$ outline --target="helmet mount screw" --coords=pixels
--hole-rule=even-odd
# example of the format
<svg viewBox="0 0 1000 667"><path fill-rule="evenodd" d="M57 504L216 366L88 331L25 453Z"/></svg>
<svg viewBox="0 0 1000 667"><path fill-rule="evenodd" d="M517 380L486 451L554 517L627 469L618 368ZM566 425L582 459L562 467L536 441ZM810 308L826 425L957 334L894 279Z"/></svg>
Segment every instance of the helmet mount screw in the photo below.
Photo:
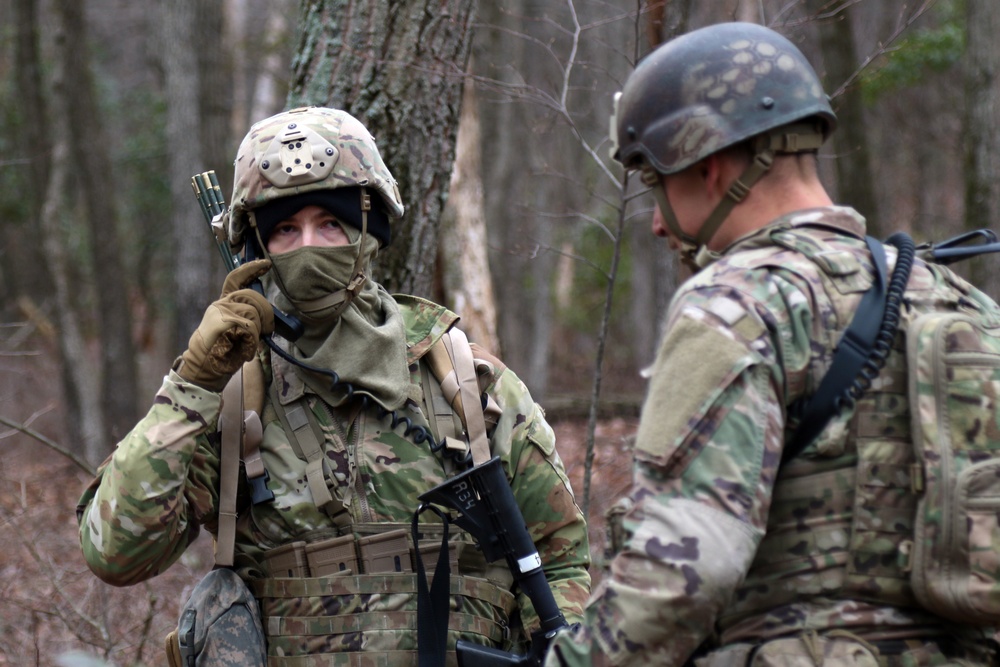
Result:
<svg viewBox="0 0 1000 667"><path fill-rule="evenodd" d="M775 104L775 100L767 95L766 97L762 98L761 102L761 106L765 109L769 110L773 108Z"/></svg>
<svg viewBox="0 0 1000 667"><path fill-rule="evenodd" d="M265 170L269 168L270 164L269 160L264 160L261 164L261 168Z"/></svg>

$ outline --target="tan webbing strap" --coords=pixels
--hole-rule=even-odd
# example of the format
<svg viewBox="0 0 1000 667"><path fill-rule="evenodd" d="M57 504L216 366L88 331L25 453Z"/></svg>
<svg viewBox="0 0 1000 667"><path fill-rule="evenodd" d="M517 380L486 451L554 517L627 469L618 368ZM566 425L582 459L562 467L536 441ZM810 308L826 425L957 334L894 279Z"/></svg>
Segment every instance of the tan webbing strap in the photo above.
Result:
<svg viewBox="0 0 1000 667"><path fill-rule="evenodd" d="M297 442L307 463L306 474L308 485L316 506L332 517L343 508L333 497L326 483L325 473L323 465L324 461L321 444L314 431L308 415L308 407L304 399L300 399L285 413L292 436Z"/></svg>
<svg viewBox="0 0 1000 667"><path fill-rule="evenodd" d="M490 458L490 451L473 354L466 335L459 328L452 328L441 338L451 361L452 370L442 381L442 389L457 411L462 415L468 437L474 464L487 463ZM458 388L455 391L451 377ZM456 392L449 395L450 389Z"/></svg>
<svg viewBox="0 0 1000 667"><path fill-rule="evenodd" d="M459 439L463 437L464 426L446 396L429 364L420 364L421 380L424 387L424 408L433 433L440 439ZM466 444L462 442L461 450L466 450ZM442 347L442 353L446 351Z"/></svg>
<svg viewBox="0 0 1000 667"><path fill-rule="evenodd" d="M260 451L263 427L259 418L263 411L264 397L264 384L263 367L259 357L244 364L242 371L243 377L242 381L244 429L242 447L242 458L245 464L246 474L249 479L256 479L266 474Z"/></svg>
<svg viewBox="0 0 1000 667"><path fill-rule="evenodd" d="M221 434L219 518L215 554L215 562L217 566L228 567L233 565L237 513L236 511L241 441L243 433L243 377L241 368L233 376L224 389L222 395L222 408L219 420L219 429Z"/></svg>
<svg viewBox="0 0 1000 667"><path fill-rule="evenodd" d="M324 468L324 457L321 444L322 433L317 425L313 423L305 397L299 399L288 406L283 406L277 398L277 394L272 383L272 403L283 425L292 447L298 457L307 462L306 471L307 484L317 507L333 519L336 525L341 526L349 522L350 518L342 503L331 494L326 482L326 472Z"/></svg>

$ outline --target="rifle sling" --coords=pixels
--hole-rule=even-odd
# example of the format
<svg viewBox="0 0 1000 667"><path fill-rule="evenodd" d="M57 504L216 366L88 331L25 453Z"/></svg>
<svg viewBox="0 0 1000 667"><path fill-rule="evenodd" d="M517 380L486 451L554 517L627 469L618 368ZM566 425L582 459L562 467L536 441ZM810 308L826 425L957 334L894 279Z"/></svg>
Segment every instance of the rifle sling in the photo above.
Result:
<svg viewBox="0 0 1000 667"><path fill-rule="evenodd" d="M873 355L876 341L885 316L888 291L888 271L885 249L882 243L870 236L866 236L865 240L872 255L875 271L873 284L863 296L852 320L836 347L830 367L816 391L801 411L802 417L798 428L786 444L782 456L782 464L799 455L822 432L833 417L839 413L841 402L867 362Z"/></svg>

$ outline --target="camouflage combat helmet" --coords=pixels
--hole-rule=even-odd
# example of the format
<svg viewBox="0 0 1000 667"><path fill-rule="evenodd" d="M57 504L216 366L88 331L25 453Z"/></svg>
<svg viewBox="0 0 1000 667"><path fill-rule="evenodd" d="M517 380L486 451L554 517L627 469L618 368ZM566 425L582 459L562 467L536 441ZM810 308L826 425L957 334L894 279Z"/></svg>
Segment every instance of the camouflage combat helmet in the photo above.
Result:
<svg viewBox="0 0 1000 667"><path fill-rule="evenodd" d="M395 180L384 163L372 136L360 121L344 111L318 107L302 107L278 114L254 124L240 146L235 163L234 186L228 232L230 244L237 250L243 247L251 222L250 212L283 198L347 187L369 188L379 193L389 218L399 219L404 210Z"/></svg>
<svg viewBox="0 0 1000 667"><path fill-rule="evenodd" d="M685 255L700 267L713 259L706 245L734 205L744 198L748 190L769 168L775 154L816 151L834 129L837 121L816 73L799 49L777 32L755 23L720 23L699 29L665 43L640 62L616 98L611 130L612 155L626 167L642 169L644 181L652 185L666 222L683 243ZM753 139L754 160L695 237L681 233L657 176L677 173L720 150Z"/></svg>

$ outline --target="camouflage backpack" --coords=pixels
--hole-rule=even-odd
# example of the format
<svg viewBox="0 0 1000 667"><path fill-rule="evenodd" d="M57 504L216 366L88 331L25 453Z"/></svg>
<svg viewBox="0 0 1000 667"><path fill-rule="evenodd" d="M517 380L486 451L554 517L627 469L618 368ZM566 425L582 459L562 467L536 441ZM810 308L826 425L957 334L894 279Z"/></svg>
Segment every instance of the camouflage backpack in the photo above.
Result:
<svg viewBox="0 0 1000 667"><path fill-rule="evenodd" d="M960 312L923 314L907 326L908 387L914 445L917 459L912 484L919 496L910 561L912 583L916 597L927 609L956 621L977 624L1000 621L1000 402L1000 325L994 309L992 319Z"/></svg>
<svg viewBox="0 0 1000 667"><path fill-rule="evenodd" d="M905 330L907 388L913 448L909 475L911 491L916 497L912 536L898 544L916 601L936 614L961 623L988 624L1000 622L1000 308L971 286L955 310L916 312L900 317L900 304L915 252L910 238L899 233L888 240L900 250L891 280L887 280L885 253L879 242L867 239L876 267L874 286L864 297L854 318L838 345L830 370L807 405L801 408L801 427L789 441L783 456L786 461L801 452L841 407L848 406L870 387L882 367L898 327ZM974 253L975 249L949 260L934 254L934 246L924 252L925 258L945 263ZM981 252L996 249L991 246L979 246Z"/></svg>

